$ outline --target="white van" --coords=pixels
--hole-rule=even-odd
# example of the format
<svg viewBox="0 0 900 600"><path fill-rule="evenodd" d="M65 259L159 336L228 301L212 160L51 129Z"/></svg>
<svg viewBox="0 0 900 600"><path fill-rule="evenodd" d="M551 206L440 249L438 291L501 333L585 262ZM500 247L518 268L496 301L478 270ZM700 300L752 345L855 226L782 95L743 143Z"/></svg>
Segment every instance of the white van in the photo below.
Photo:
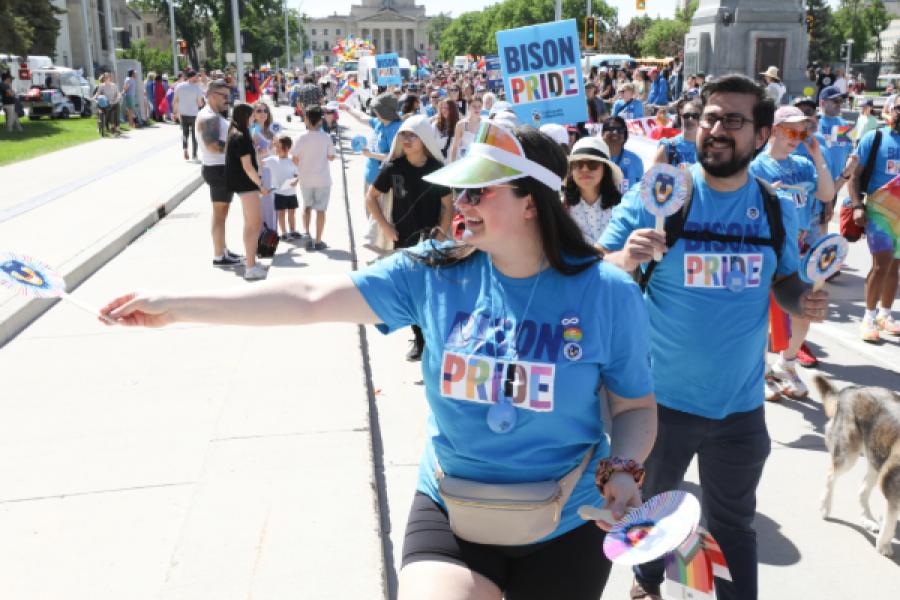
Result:
<svg viewBox="0 0 900 600"><path fill-rule="evenodd" d="M0 54L0 71L9 71L13 78L12 87L17 96L23 96L34 87L59 89L74 106L74 111L85 116L91 115L90 99L92 90L89 83L76 70L65 67L55 67L50 57L46 56L27 56L24 60L20 57L7 54Z"/></svg>
<svg viewBox="0 0 900 600"><path fill-rule="evenodd" d="M472 62L471 58L467 56L455 56L453 63L453 68L462 70L466 71L469 70Z"/></svg>

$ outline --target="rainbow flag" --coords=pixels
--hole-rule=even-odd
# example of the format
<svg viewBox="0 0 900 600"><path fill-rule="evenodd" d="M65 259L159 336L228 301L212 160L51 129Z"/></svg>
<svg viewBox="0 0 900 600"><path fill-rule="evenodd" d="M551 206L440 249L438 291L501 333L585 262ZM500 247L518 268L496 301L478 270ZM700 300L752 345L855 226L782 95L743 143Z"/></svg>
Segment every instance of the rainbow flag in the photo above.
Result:
<svg viewBox="0 0 900 600"><path fill-rule="evenodd" d="M665 580L667 596L675 598L690 598L694 600L714 600L714 577L731 580L730 574L718 544L706 530L699 528L677 548L665 557Z"/></svg>
<svg viewBox="0 0 900 600"><path fill-rule="evenodd" d="M834 142L841 145L847 145L851 143L850 134L854 126L849 124L844 126L835 125L832 129L831 134Z"/></svg>
<svg viewBox="0 0 900 600"><path fill-rule="evenodd" d="M900 258L900 174L870 195L866 201L867 215L870 221L869 227L876 229L882 234L889 237L893 240L894 258ZM873 234L867 231L867 235Z"/></svg>
<svg viewBox="0 0 900 600"><path fill-rule="evenodd" d="M358 82L354 81L347 81L344 86L340 89L336 95L336 100L339 102L344 103L353 95L358 92L359 86Z"/></svg>

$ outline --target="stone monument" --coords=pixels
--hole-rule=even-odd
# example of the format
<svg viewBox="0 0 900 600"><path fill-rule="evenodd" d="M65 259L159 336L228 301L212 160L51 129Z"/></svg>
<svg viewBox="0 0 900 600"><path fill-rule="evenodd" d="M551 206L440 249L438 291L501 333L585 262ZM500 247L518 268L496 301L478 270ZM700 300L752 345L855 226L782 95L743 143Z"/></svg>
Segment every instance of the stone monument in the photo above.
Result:
<svg viewBox="0 0 900 600"><path fill-rule="evenodd" d="M805 23L804 0L700 0L689 31L685 38L684 55L684 71L686 75L701 72L717 77L729 73L739 73L760 80L759 73L774 65L778 68L787 89L786 97L802 95L802 90L811 84L806 76L808 41Z"/></svg>

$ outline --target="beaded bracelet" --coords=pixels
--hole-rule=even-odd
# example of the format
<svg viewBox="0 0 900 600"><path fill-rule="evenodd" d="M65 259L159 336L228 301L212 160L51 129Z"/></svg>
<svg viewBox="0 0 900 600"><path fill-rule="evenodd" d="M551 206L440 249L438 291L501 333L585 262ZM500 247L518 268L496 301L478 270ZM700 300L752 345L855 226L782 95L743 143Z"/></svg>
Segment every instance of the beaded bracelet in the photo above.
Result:
<svg viewBox="0 0 900 600"><path fill-rule="evenodd" d="M630 473L639 487L641 487L645 476L645 470L643 464L632 459L625 459L617 457L610 457L599 460L598 467L596 473L595 482L602 495L604 495L604 487L615 472L623 472Z"/></svg>

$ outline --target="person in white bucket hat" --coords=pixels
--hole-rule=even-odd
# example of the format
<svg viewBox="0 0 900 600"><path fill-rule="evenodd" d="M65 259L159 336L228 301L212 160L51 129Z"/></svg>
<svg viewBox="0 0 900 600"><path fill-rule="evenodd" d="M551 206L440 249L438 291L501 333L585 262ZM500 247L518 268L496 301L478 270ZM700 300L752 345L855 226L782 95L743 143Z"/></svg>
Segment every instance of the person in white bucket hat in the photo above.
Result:
<svg viewBox="0 0 900 600"><path fill-rule="evenodd" d="M566 207L589 243L596 244L611 219L613 207L620 203L622 196L620 189L623 175L619 167L609 159L609 150L605 142L597 137L585 137L576 142L569 157L569 173L566 179L563 196Z"/></svg>
<svg viewBox="0 0 900 600"><path fill-rule="evenodd" d="M772 99L776 106L780 105L786 89L779 75L779 69L775 66L771 66L765 71L760 73L763 77L766 84L766 93L768 97Z"/></svg>
<svg viewBox="0 0 900 600"><path fill-rule="evenodd" d="M464 242L428 240L355 272L272 280L247 290L185 295L125 295L112 301L101 311L122 325L160 326L184 320L251 324L350 322L376 325L385 333L416 324L427 338L422 363L423 392L429 406L426 440L405 536L398 594L399 600L437 599L596 600L602 593L612 566L603 552L604 530L577 515L580 505L607 506L616 520L641 499L642 464L655 439L656 408L650 375L647 315L638 288L629 275L601 259L596 249L585 242L557 196L567 161L558 144L532 127L507 130L485 122L466 157L426 177L436 184L465 190L457 202L471 233ZM610 437L605 436L599 385L608 388L611 405ZM550 500L521 496L522 488L550 490ZM538 510L509 510L512 497L522 500L514 505Z"/></svg>

